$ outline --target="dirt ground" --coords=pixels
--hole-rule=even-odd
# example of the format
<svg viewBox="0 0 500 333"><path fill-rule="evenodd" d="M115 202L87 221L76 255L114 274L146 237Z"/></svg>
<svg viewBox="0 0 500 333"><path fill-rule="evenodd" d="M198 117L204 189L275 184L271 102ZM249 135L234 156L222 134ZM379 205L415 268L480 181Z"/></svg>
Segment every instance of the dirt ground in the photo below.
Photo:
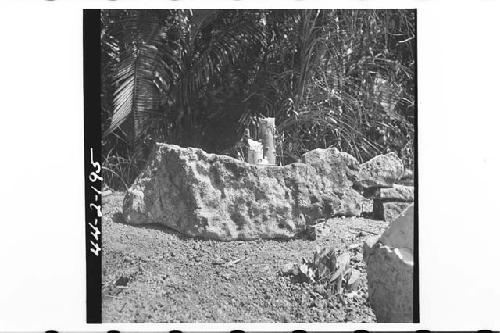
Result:
<svg viewBox="0 0 500 333"><path fill-rule="evenodd" d="M159 225L136 226L124 224L121 215L124 192L115 192L103 198L103 322L372 322L376 321L367 299L366 271L362 257L362 243L368 238L380 235L386 226L387 222L361 218L333 218L322 223L321 233L316 240L299 239L286 241L280 240L266 240L225 242L187 238ZM302 257L311 260L315 249L332 246L341 253L349 251L352 257L351 264L361 272L359 289L342 300L338 297L329 295L324 284L298 282L292 276L283 274L285 266L290 263L300 263Z"/></svg>

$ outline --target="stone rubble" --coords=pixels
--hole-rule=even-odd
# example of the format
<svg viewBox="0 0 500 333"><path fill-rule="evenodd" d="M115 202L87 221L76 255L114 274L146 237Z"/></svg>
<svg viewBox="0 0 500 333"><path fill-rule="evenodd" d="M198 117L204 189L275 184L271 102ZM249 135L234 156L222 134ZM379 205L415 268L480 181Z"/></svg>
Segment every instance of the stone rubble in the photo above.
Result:
<svg viewBox="0 0 500 333"><path fill-rule="evenodd" d="M287 239L305 235L308 239L314 239L323 232L318 222L334 216L359 216L373 206L373 217L392 222L381 237L364 244L362 256L366 264L370 301L379 322L413 322L413 203L414 199L413 174L405 171L401 160L393 153L377 156L362 165L352 156L333 148L313 150L302 155L301 162L284 166L254 165L223 155L209 154L200 149L158 143L155 148L145 169L129 189L123 201L123 216L129 224L160 223L187 236L220 240ZM289 264L283 270L310 282L328 279L336 282L338 292L345 288L355 290L361 273L354 266L362 259L349 256L348 252L337 257L333 249L329 248L316 253L312 263L303 261L301 265Z"/></svg>
<svg viewBox="0 0 500 333"><path fill-rule="evenodd" d="M392 192L405 199L412 197L412 192L395 187L389 190L403 175L402 161L393 153L377 156L362 165L352 156L333 148L312 150L302 155L301 162L284 166L254 165L223 155L209 154L200 149L157 143L146 167L129 189L124 200L123 211L126 222L131 224L160 223L187 236L223 240L242 240L282 238L287 239L305 235L314 238L309 226L316 224L318 220L338 216L358 216L369 211L386 211L385 198L381 209L369 198L362 196L367 191L375 191L380 196L394 196Z"/></svg>
<svg viewBox="0 0 500 333"><path fill-rule="evenodd" d="M373 214L374 218L384 220L390 222L397 218L400 214L412 204L414 200L414 186L408 186L395 184L389 188L379 188L375 193L373 201Z"/></svg>
<svg viewBox="0 0 500 333"><path fill-rule="evenodd" d="M402 160L398 158L396 153L392 152L384 155L378 155L366 162L360 165L358 177L356 185L364 189L369 189L389 187L398 182L404 176L404 166Z"/></svg>

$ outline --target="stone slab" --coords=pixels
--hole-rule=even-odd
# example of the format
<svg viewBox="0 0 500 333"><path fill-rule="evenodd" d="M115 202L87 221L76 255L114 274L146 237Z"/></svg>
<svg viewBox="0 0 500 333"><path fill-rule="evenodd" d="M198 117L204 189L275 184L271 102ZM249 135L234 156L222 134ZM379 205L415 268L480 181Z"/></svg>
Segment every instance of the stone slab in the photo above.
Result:
<svg viewBox="0 0 500 333"><path fill-rule="evenodd" d="M388 202L376 199L373 199L373 216L375 219L384 220L390 222L394 220L406 209L413 203L409 202Z"/></svg>

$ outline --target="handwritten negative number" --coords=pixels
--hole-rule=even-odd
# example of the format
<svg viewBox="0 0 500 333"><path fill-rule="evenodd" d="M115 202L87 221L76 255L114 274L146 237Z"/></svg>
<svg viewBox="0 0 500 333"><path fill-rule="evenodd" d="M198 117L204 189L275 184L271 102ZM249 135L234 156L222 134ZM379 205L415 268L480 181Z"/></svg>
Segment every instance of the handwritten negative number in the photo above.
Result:
<svg viewBox="0 0 500 333"><path fill-rule="evenodd" d="M89 180L94 184L97 180L101 181L104 179L99 174L101 170L100 162L94 161L93 156L93 148L90 148L90 161L95 170L89 174ZM97 242L101 233L98 227L88 223L92 230L91 234L96 241L91 240L90 242L92 247L90 250L95 256L99 256L99 252L102 250L99 246ZM90 203L89 206L95 209L98 217L102 217L101 206L94 203ZM100 195L101 191L97 190L94 186L90 186L96 193ZM94 224L96 225L99 219L95 218ZM95 200L98 201L98 195L95 195Z"/></svg>

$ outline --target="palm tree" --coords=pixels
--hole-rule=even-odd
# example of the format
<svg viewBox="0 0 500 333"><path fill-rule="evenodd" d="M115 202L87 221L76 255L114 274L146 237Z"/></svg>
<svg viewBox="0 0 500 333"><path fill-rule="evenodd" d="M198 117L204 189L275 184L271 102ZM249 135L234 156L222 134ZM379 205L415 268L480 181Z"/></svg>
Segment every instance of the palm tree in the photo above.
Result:
<svg viewBox="0 0 500 333"><path fill-rule="evenodd" d="M111 80L113 88L112 118L109 127L104 133L105 137L117 130L129 118L133 118L133 125L128 128L128 137L136 141L148 135L191 146L201 139L196 136L201 110L193 104L207 84L221 79L223 68L233 63L246 46L260 43L260 29L249 13L219 10L125 10L120 12L110 11L103 11L103 49L116 63L112 68Z"/></svg>
<svg viewBox="0 0 500 333"><path fill-rule="evenodd" d="M113 98L103 98L107 122L105 136L125 132L126 142L138 144L146 138L189 146L201 147L212 152L220 152L237 141L239 135L261 116L275 117L278 131L286 143L282 148L289 161L320 145L326 147L334 145L364 161L383 151L384 145L379 143L375 128L391 132L396 146L403 146L405 138L412 135L414 100L414 11L338 10L308 10L103 10L103 71L104 93Z"/></svg>

